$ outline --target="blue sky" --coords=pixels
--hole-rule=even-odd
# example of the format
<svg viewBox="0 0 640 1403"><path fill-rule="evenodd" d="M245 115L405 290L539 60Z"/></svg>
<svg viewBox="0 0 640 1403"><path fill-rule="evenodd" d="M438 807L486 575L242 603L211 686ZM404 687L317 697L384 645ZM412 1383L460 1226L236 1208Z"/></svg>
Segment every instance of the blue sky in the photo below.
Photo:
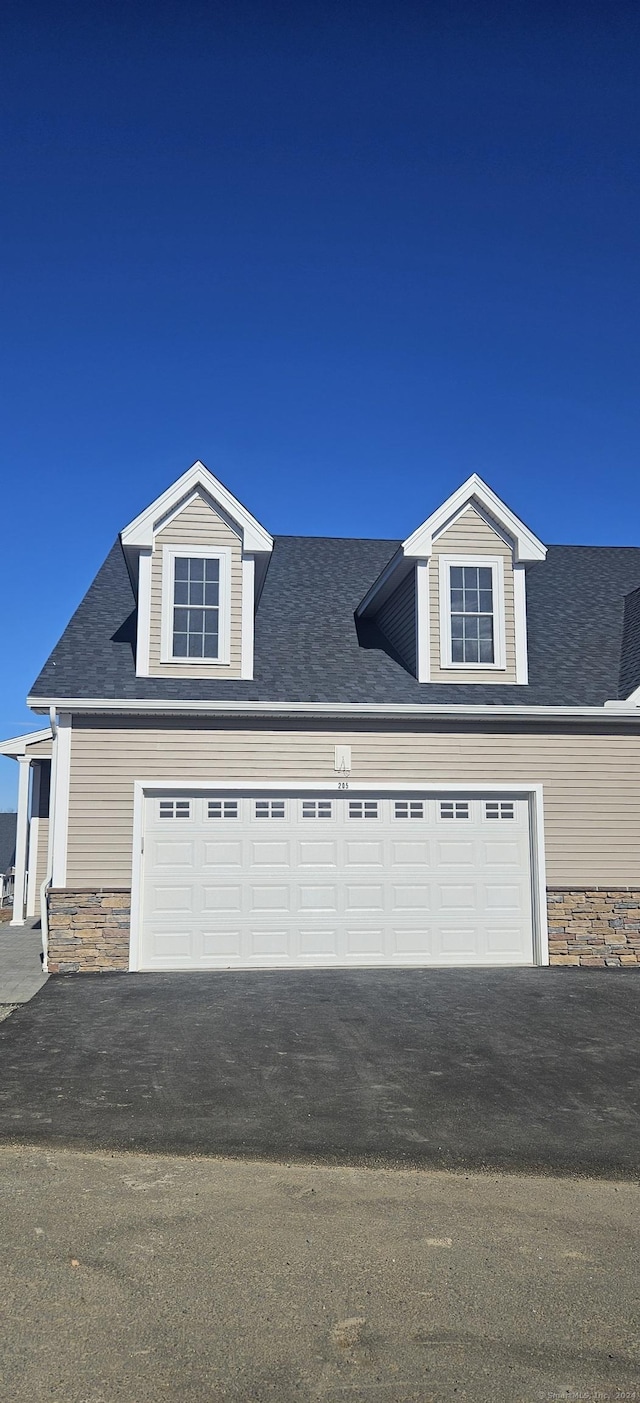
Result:
<svg viewBox="0 0 640 1403"><path fill-rule="evenodd" d="M3 737L32 727L24 696L120 528L199 456L273 532L404 536L473 470L481 473L546 542L640 543L638 448L640 441L640 84L640 11L635 1L462 0L216 3L113 0L74 4L6 0L0 22L3 205L1 223L3 597L5 618L0 718ZM0 807L14 805L15 765L1 761Z"/></svg>

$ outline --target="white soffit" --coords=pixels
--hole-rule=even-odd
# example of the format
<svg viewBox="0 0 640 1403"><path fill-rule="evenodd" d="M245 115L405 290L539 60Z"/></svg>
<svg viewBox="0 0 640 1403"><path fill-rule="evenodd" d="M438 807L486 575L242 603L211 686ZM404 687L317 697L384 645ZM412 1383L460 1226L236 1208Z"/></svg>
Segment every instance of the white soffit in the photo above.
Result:
<svg viewBox="0 0 640 1403"><path fill-rule="evenodd" d="M221 510L238 528L242 536L243 549L246 554L269 555L273 548L273 538L247 510L213 475L199 459L170 487L121 532L121 541L126 552L152 548L154 534L160 523L164 524L168 515L177 507L196 489L201 488Z"/></svg>
<svg viewBox="0 0 640 1403"><path fill-rule="evenodd" d="M381 574L364 597L356 612L359 617L375 613L418 560L428 559L432 553L434 540L441 536L468 507L475 505L495 523L513 544L514 563L519 564L545 560L547 548L500 499L477 474L473 474L423 523L403 542Z"/></svg>

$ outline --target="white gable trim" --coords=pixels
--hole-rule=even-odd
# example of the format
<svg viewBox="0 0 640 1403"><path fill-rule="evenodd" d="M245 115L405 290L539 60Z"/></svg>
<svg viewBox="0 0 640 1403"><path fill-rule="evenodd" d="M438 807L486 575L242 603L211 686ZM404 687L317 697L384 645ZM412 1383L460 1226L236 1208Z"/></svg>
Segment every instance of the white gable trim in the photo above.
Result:
<svg viewBox="0 0 640 1403"><path fill-rule="evenodd" d="M0 742L0 754L8 757L17 759L28 754L28 747L43 740L51 740L51 730L46 727L36 731L28 733ZM39 756L32 758L45 759L50 758L47 756Z"/></svg>
<svg viewBox="0 0 640 1403"><path fill-rule="evenodd" d="M403 542L402 550L405 556L422 558L431 554L433 542L467 506L477 503L489 514L513 542L515 562L521 563L545 560L547 548L498 497L477 474L473 475Z"/></svg>
<svg viewBox="0 0 640 1403"><path fill-rule="evenodd" d="M121 532L121 541L125 550L153 547L153 535L161 525L165 525L175 507L183 508L184 499L200 487L237 527L242 535L244 550L270 553L273 548L273 538L247 510L210 472L199 459L170 487Z"/></svg>

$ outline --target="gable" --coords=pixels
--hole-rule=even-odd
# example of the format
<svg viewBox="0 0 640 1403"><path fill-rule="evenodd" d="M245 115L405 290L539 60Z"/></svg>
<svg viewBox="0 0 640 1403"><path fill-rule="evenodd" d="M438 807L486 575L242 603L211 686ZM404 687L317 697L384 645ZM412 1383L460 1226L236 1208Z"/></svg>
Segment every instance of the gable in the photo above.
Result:
<svg viewBox="0 0 640 1403"><path fill-rule="evenodd" d="M446 586L442 562L450 558L458 561L499 559L501 563L502 598L499 602L504 633L504 666L500 672L500 681L512 684L517 681L514 585L514 543L490 516L471 502L434 541L429 564L429 634L430 680L434 682L482 683L495 684L497 674L493 669L485 671L476 667L472 670L457 668L453 678L450 670L443 662L442 634L447 627L443 596Z"/></svg>
<svg viewBox="0 0 640 1403"><path fill-rule="evenodd" d="M166 587L167 571L165 549L174 546L183 548L186 557L201 550L219 549L228 554L230 562L229 587L229 663L225 670L228 677L241 677L242 661L242 550L239 530L218 509L206 493L198 489L172 512L167 522L156 531L151 556L149 645L149 675L188 678L202 676L202 667L186 661L179 662L162 660L163 592Z"/></svg>

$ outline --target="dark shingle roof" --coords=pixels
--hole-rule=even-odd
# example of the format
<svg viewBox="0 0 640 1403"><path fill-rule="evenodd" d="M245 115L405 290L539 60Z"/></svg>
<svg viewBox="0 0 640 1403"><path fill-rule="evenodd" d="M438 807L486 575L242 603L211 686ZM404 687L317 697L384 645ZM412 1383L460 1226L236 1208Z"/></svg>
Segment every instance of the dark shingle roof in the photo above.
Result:
<svg viewBox="0 0 640 1403"><path fill-rule="evenodd" d="M354 611L400 543L389 540L277 537L257 615L254 681L135 677L135 601L120 542L115 545L32 688L33 696L157 700L241 700L404 703L470 703L550 705L599 705L618 696L619 681L627 676L622 657L625 598L640 586L640 547L549 547L547 561L527 567L529 686L420 684L386 651L384 641L371 624L357 635ZM638 641L638 628L626 627L625 638Z"/></svg>
<svg viewBox="0 0 640 1403"><path fill-rule="evenodd" d="M0 873L5 874L13 868L15 860L16 832L17 817L16 813L8 813L0 812Z"/></svg>
<svg viewBox="0 0 640 1403"><path fill-rule="evenodd" d="M631 593L625 598L619 693L622 698L629 696L640 684L640 587Z"/></svg>

